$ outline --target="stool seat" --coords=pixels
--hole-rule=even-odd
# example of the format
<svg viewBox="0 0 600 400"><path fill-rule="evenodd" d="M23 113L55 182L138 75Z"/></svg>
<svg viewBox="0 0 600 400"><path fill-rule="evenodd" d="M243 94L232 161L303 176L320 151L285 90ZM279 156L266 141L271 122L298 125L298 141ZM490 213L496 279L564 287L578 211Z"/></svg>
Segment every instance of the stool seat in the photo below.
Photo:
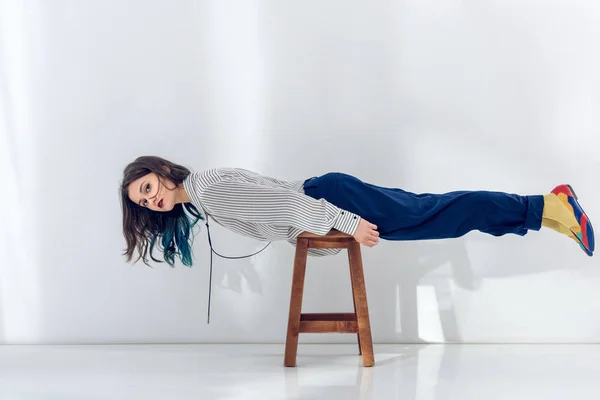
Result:
<svg viewBox="0 0 600 400"><path fill-rule="evenodd" d="M352 236L340 231L334 229L330 231L324 236L315 234L308 232L304 232L300 234L297 238L319 239L320 240L355 240Z"/></svg>
<svg viewBox="0 0 600 400"><path fill-rule="evenodd" d="M325 235L318 235L308 232L304 232L297 237L287 334L284 365L288 367L296 366L299 333L352 333L357 334L360 355L362 355L363 366L369 367L374 365L373 349L361 253L360 245L352 236L333 229ZM354 308L354 313L301 313L308 248L346 248L348 253Z"/></svg>

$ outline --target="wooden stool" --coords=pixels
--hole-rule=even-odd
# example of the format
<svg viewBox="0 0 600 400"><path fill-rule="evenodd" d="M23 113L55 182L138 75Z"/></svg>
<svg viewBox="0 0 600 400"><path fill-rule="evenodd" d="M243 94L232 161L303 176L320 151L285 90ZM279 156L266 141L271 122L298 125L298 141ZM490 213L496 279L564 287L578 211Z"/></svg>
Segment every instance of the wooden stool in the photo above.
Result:
<svg viewBox="0 0 600 400"><path fill-rule="evenodd" d="M296 361L299 333L356 333L358 337L359 352L362 356L364 367L374 366L374 358L366 293L360 245L353 237L337 230L331 230L327 235L323 236L305 232L297 237L290 305L284 364L288 367L296 367ZM327 314L311 313L302 313L302 303L308 248L347 248L350 268L350 273L353 295L354 313L331 313Z"/></svg>

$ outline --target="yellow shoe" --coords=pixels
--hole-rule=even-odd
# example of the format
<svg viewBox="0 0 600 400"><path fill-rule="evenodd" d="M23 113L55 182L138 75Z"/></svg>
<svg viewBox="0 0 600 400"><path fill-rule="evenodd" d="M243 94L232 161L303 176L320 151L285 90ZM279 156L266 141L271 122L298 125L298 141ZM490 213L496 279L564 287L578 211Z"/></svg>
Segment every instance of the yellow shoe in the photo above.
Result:
<svg viewBox="0 0 600 400"><path fill-rule="evenodd" d="M595 243L593 230L591 222L579 203L573 189L570 185L560 185L552 190L552 194L556 195L558 199L562 202L566 209L558 210L551 210L557 215L547 217L554 220L569 228L577 240L580 246L588 256L592 256L594 251Z"/></svg>

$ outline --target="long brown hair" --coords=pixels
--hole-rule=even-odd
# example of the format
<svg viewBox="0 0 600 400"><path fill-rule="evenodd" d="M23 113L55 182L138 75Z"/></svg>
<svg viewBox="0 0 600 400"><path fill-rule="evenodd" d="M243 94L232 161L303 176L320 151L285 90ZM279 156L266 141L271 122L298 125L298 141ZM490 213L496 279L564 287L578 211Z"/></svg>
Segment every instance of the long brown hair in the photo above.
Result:
<svg viewBox="0 0 600 400"><path fill-rule="evenodd" d="M123 215L123 233L127 246L123 254L130 263L135 249L139 253L135 263L141 259L148 266L148 254L153 261L162 262L154 257L153 250L159 238L158 247L163 253L164 261L173 267L175 260L175 255L179 257L184 265L192 266L192 254L191 247L193 240L193 234L192 230L196 223L203 218L197 208L192 203L176 204L172 210L167 212L156 212L135 203L129 199L128 192L129 184L149 173L155 173L163 183L166 178L179 186L191 172L187 168L156 156L141 156L125 167L120 188L121 203ZM186 209L190 215L186 214Z"/></svg>

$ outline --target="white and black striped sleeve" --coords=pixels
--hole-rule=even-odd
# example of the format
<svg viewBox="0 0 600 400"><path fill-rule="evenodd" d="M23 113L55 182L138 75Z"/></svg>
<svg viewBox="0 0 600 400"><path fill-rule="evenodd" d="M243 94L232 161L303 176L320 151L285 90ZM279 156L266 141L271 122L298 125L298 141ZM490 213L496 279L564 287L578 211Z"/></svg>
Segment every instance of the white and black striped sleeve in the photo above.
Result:
<svg viewBox="0 0 600 400"><path fill-rule="evenodd" d="M324 199L318 200L299 192L284 188L279 188L232 180L224 180L210 185L203 191L202 200L205 207L216 215L222 215L252 223L268 224L282 226L292 226L305 231L320 235L325 235L333 228L350 235L354 234L360 220L359 216L348 211L343 210Z"/></svg>

